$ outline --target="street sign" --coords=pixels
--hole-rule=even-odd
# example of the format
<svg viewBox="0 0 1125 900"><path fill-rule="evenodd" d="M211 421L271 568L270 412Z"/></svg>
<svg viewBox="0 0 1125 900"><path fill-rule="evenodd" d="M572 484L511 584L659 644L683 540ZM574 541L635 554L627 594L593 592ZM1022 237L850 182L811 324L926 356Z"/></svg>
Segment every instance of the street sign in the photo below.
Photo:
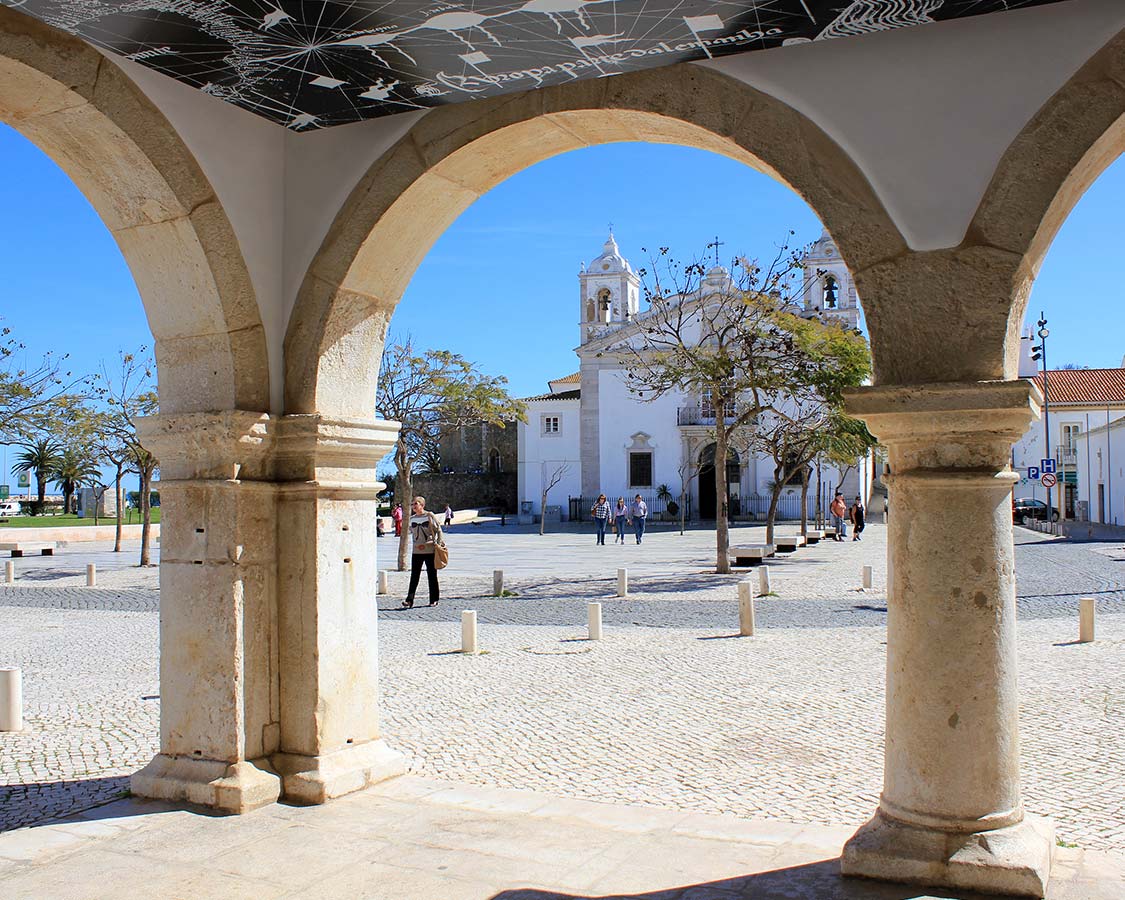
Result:
<svg viewBox="0 0 1125 900"><path fill-rule="evenodd" d="M30 485L30 472L20 472L17 476L17 486L20 488L28 488Z"/></svg>
<svg viewBox="0 0 1125 900"><path fill-rule="evenodd" d="M1051 488L1057 485L1057 478L1055 474L1046 472L1041 477L1041 483L1046 488Z"/></svg>
<svg viewBox="0 0 1125 900"><path fill-rule="evenodd" d="M1041 461L1041 470L1045 473L1056 474L1056 460L1052 458L1043 458Z"/></svg>
<svg viewBox="0 0 1125 900"><path fill-rule="evenodd" d="M0 500L4 500L10 498L10 486L7 484L0 484Z"/></svg>
<svg viewBox="0 0 1125 900"><path fill-rule="evenodd" d="M1028 466L1028 479L1033 481L1039 479L1040 475L1040 471L1038 467L1032 466Z"/></svg>

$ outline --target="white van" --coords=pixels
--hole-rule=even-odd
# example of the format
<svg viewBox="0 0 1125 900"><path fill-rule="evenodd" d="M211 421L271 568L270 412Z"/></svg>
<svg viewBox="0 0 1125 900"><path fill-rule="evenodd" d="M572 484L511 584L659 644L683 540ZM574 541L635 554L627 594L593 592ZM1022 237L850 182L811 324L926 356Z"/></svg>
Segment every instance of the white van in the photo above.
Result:
<svg viewBox="0 0 1125 900"><path fill-rule="evenodd" d="M0 516L18 516L21 510L20 501L12 499L9 499L0 501Z"/></svg>

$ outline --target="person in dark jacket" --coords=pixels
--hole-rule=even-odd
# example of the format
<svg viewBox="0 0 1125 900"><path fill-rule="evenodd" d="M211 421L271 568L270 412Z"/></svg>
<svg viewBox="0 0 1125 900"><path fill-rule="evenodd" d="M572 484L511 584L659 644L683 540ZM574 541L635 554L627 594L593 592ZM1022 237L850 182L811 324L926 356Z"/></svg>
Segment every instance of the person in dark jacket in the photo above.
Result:
<svg viewBox="0 0 1125 900"><path fill-rule="evenodd" d="M857 541L862 540L860 536L865 527L865 511L861 497L857 496L850 510L850 517L853 527L853 541Z"/></svg>

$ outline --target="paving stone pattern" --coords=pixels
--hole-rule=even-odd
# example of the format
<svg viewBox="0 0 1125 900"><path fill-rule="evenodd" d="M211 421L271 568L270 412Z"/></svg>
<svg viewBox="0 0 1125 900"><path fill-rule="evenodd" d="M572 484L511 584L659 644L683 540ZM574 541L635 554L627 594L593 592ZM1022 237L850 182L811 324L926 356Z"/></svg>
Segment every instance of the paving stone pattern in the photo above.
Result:
<svg viewBox="0 0 1125 900"><path fill-rule="evenodd" d="M392 612L405 590L405 574L391 573L391 595L380 599L384 731L418 774L483 785L525 787L565 796L813 823L857 825L874 810L882 776L885 538L876 526L860 544L822 544L771 567L778 597L758 600L758 637L737 639L736 576L705 575L708 535L652 535L643 546L594 548L586 535L523 535L477 532L451 535L455 565L442 574L444 601L436 607ZM0 737L0 829L11 828L63 815L114 798L127 787L126 776L156 753L158 724L157 591L62 587L39 584L0 588L0 663L24 667L27 732ZM1125 679L1125 549L1111 545L1071 544L1017 528L1024 782L1026 808L1055 817L1061 839L1094 849L1125 850L1125 816L1119 775L1125 763ZM479 610L483 655L471 659L458 653L460 608ZM1097 596L1099 641L1076 646L1078 596ZM585 601L602 599L607 640L585 642ZM515 598L488 598L495 559L503 559ZM632 576L630 599L614 599L615 563L626 556ZM857 591L863 564L875 567L875 591ZM56 564L75 569L63 554Z"/></svg>

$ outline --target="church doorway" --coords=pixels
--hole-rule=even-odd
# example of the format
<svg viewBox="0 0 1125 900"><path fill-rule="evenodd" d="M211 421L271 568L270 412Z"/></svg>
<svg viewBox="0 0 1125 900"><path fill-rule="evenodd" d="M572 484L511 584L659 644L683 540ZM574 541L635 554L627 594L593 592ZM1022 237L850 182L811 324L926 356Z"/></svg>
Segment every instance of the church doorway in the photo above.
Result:
<svg viewBox="0 0 1125 900"><path fill-rule="evenodd" d="M711 443L701 451L699 459L699 474L698 478L700 519L713 520L717 517L716 494L715 444ZM739 513L738 509L740 486L740 458L736 451L729 448L727 458L727 491L729 515L733 516Z"/></svg>

